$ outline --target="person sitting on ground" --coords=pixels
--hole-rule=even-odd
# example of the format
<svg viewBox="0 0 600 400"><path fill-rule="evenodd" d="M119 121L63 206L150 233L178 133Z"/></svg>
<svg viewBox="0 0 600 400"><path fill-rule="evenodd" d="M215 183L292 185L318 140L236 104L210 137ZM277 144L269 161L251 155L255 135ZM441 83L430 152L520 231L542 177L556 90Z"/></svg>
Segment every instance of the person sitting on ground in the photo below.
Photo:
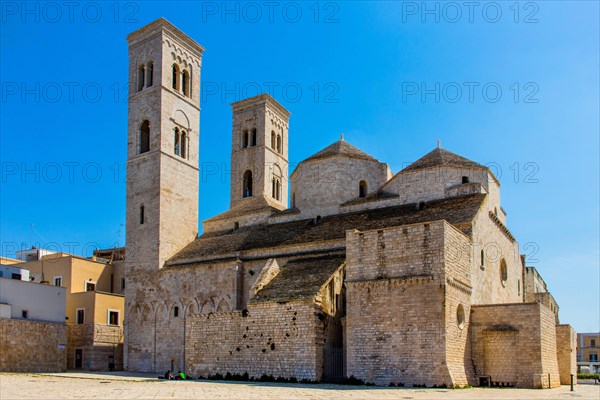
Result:
<svg viewBox="0 0 600 400"><path fill-rule="evenodd" d="M186 373L184 373L180 371L179 372L178 374L180 379L182 380L186 380L187 378L185 374Z"/></svg>
<svg viewBox="0 0 600 400"><path fill-rule="evenodd" d="M173 375L169 369L164 375L164 379L171 380L173 379Z"/></svg>

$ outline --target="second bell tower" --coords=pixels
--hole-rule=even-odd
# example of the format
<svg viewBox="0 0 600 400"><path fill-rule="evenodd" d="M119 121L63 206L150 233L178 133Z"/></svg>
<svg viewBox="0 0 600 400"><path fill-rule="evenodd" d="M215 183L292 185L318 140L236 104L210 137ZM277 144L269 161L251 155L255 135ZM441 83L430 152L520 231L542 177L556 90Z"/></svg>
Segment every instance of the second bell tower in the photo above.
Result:
<svg viewBox="0 0 600 400"><path fill-rule="evenodd" d="M290 113L280 104L268 94L262 94L232 104L233 112L231 165L232 174L231 179L230 204L231 208L251 199L266 199L268 203L282 209L287 208L288 200L288 134Z"/></svg>

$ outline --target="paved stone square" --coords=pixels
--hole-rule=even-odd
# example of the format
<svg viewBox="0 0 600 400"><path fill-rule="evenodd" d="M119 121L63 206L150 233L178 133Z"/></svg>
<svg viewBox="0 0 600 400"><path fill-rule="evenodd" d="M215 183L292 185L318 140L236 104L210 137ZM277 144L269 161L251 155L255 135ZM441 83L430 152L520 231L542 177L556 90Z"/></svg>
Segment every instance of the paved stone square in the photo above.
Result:
<svg viewBox="0 0 600 400"><path fill-rule="evenodd" d="M316 384L289 384L242 382L204 381L161 381L148 374L112 373L77 373L70 372L53 374L0 374L0 399L172 399L367 399L525 399L600 399L600 385L581 384L576 386L573 393L568 386L545 390L527 389L496 389L478 388L454 390L446 389L414 389Z"/></svg>

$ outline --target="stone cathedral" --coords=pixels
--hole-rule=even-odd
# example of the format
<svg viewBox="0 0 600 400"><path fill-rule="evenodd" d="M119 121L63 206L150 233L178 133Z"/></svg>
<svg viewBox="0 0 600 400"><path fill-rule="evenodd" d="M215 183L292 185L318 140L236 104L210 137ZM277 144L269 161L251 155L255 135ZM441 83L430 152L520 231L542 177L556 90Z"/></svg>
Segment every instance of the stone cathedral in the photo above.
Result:
<svg viewBox="0 0 600 400"><path fill-rule="evenodd" d="M125 367L132 371L182 370L193 376L236 375L305 381L338 382L348 378L378 385L454 387L482 385L545 388L567 383L575 369L575 332L570 326L558 323L558 307L536 268L528 267L516 241L507 226L507 214L500 202L500 182L487 167L438 147L394 175L386 165L342 139L304 159L288 177L289 112L267 93L232 103L231 185L229 210L203 222L203 234L198 237L200 114L200 80L204 48L162 17L129 35L128 157L127 162Z"/></svg>

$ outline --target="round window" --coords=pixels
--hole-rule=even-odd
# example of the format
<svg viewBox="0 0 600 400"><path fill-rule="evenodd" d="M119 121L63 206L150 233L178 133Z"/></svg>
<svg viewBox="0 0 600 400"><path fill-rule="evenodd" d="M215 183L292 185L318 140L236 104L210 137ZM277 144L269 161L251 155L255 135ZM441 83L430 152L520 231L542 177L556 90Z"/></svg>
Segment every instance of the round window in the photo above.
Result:
<svg viewBox="0 0 600 400"><path fill-rule="evenodd" d="M462 305L463 304L459 304L457 308L456 314L457 322L457 326L461 329L463 329L464 325L465 317L464 309Z"/></svg>

